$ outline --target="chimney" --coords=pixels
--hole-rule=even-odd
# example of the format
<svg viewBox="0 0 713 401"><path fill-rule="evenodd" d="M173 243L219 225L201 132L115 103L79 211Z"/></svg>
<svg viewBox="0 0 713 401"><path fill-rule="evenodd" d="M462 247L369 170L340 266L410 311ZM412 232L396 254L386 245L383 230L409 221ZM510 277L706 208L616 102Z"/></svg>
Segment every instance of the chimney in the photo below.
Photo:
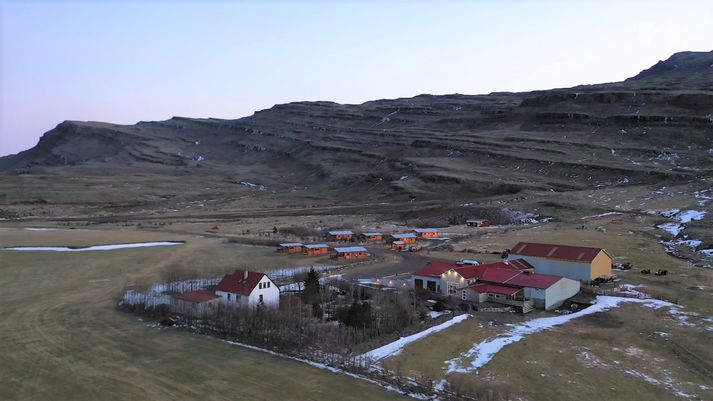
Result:
<svg viewBox="0 0 713 401"><path fill-rule="evenodd" d="M248 271L246 270L244 270L243 277L244 280L247 280L248 278Z"/></svg>

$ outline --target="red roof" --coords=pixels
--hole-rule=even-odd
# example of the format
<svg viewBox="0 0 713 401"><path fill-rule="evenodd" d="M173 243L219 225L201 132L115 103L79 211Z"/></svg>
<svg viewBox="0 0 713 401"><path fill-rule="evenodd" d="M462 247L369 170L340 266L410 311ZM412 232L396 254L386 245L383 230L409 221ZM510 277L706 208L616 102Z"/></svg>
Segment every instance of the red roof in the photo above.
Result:
<svg viewBox="0 0 713 401"><path fill-rule="evenodd" d="M452 269L456 269L462 267L462 266L453 263L445 262L432 262L424 267L413 273L413 275L421 276L425 276L440 277L442 273L443 273Z"/></svg>
<svg viewBox="0 0 713 401"><path fill-rule="evenodd" d="M533 288L546 289L550 287L561 280L563 277L551 275L538 274L532 273L527 273L525 272L507 281L507 284L516 286Z"/></svg>
<svg viewBox="0 0 713 401"><path fill-rule="evenodd" d="M510 267L522 270L534 269L534 267L524 259L516 259L502 262Z"/></svg>
<svg viewBox="0 0 713 401"><path fill-rule="evenodd" d="M220 282L216 288L216 291L220 291L244 295L248 295L252 292L259 282L265 275L264 273L250 271L236 270L234 273L226 275Z"/></svg>
<svg viewBox="0 0 713 401"><path fill-rule="evenodd" d="M202 289L186 293L180 294L176 296L176 298L191 302L199 303L209 301L213 299L218 298L213 291Z"/></svg>
<svg viewBox="0 0 713 401"><path fill-rule="evenodd" d="M516 255L529 256L554 259L589 263L604 249L600 248L595 248L574 246L520 242L511 249L510 255Z"/></svg>
<svg viewBox="0 0 713 401"><path fill-rule="evenodd" d="M512 268L508 268L490 267L485 270L483 274L478 280L494 283L505 283L518 275L522 274L522 271Z"/></svg>
<svg viewBox="0 0 713 401"><path fill-rule="evenodd" d="M510 296L514 295L522 289L520 288L516 288L496 285L479 283L480 284L474 284L468 287L479 293L493 293L505 295Z"/></svg>
<svg viewBox="0 0 713 401"><path fill-rule="evenodd" d="M486 268L487 270L487 265L469 265L465 266L460 266L454 269L455 271L465 279L480 278L483 274Z"/></svg>

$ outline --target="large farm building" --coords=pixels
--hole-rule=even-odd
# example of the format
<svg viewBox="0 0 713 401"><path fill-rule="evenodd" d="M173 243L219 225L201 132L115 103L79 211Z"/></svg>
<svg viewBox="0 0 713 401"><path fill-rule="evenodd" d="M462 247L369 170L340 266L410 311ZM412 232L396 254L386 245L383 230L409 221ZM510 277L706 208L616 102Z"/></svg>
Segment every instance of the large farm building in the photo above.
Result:
<svg viewBox="0 0 713 401"><path fill-rule="evenodd" d="M613 259L603 248L596 248L560 245L520 242L513 247L509 253L508 260L522 259L532 265L535 273L555 275L561 276L587 283L595 279L611 275Z"/></svg>

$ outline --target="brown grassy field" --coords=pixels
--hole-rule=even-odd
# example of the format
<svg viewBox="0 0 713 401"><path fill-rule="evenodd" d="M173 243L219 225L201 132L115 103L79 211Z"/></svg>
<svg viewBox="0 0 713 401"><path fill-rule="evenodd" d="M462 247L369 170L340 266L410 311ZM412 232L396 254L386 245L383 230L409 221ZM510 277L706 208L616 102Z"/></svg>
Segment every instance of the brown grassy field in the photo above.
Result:
<svg viewBox="0 0 713 401"><path fill-rule="evenodd" d="M185 240L185 246L74 253L0 251L0 308L0 399L36 400L41 399L259 399L393 399L398 395L367 383L266 354L231 346L218 340L172 329L159 329L114 310L120 291L130 285L160 282L172 274L218 276L235 268L260 266L261 270L333 262L329 259L276 254L274 248L240 243L303 240L298 234L265 235L274 227L340 228L389 231L407 229L400 220L368 215L260 216L213 222L208 218L128 221L86 225L72 221L73 231L62 221L4 222L0 230L0 247L27 245L88 245L123 242ZM498 253L521 240L605 247L617 260L634 262L634 270L617 272L624 283L643 285L639 290L683 305L696 327L683 326L665 311L630 305L575 320L503 348L492 361L475 374L446 374L444 362L469 349L474 343L507 330L513 324L552 313L535 312L526 316L481 313L458 325L408 345L400 355L385 360L382 365L410 377L446 379L463 387L495 388L517 400L569 400L583 395L614 400L681 399L680 390L695 399L710 399L713 323L702 318L713 316L713 271L666 254L657 236L663 232L653 226L667 220L640 212L648 208L694 208L710 212L710 205L699 206L687 184L671 189L677 196L654 196L651 188L638 187L625 194L610 190L564 194L558 200L560 208L524 199L517 207L557 218L554 223L473 229L462 226L443 228L452 238L453 251L430 249L439 242L428 242L429 249L419 254L398 254L373 245L374 262L346 271L351 276L365 277L410 271L431 258L446 259L475 258L485 262L499 260ZM705 236L711 228L707 218L690 226L691 233ZM643 268L670 270L666 278L639 274ZM20 227L42 227L56 225L59 231L26 231ZM586 217L614 210L621 215Z"/></svg>
<svg viewBox="0 0 713 401"><path fill-rule="evenodd" d="M115 400L138 399L165 400L197 399L218 400L252 399L256 400L399 399L398 395L362 381L315 368L298 362L227 344L219 340L174 330L159 329L114 309L122 287L133 282L159 282L166 272L176 270L204 271L208 276L236 267L248 267L271 260L274 265L279 264L272 249L225 244L216 239L164 233L150 233L128 229L31 232L0 227L0 246L19 245L86 245L104 243L169 240L187 240L182 246L71 253L0 251L0 400Z"/></svg>

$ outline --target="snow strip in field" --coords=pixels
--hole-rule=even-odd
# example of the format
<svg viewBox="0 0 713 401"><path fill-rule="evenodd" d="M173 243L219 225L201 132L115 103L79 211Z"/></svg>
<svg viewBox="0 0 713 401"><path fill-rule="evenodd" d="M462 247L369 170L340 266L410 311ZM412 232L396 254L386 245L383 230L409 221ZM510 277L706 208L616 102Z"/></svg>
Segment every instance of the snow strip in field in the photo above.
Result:
<svg viewBox="0 0 713 401"><path fill-rule="evenodd" d="M39 227L25 227L24 230L31 231L54 231L59 230L55 228Z"/></svg>
<svg viewBox="0 0 713 401"><path fill-rule="evenodd" d="M429 335L443 330L463 321L472 316L467 314L462 314L451 319L439 325L427 329L412 335L405 337L363 354L362 357L373 360L379 360L400 354L405 346L411 343L419 340Z"/></svg>
<svg viewBox="0 0 713 401"><path fill-rule="evenodd" d="M664 307L680 308L678 305L655 299L642 299L606 296L598 296L594 305L577 312L565 315L535 319L516 325L510 330L502 334L477 343L473 347L456 358L446 361L448 373L466 373L478 370L492 360L495 355L507 345L518 342L528 335L534 334L566 323L573 319L588 315L605 311L617 307L620 303L629 302L640 303L652 308L657 309ZM473 358L469 365L463 366L463 360Z"/></svg>
<svg viewBox="0 0 713 401"><path fill-rule="evenodd" d="M157 242L135 243L121 244L101 245L77 248L65 247L39 246L24 246L4 248L2 250L27 251L45 251L68 252L95 251L102 251L122 249L135 248L182 245L185 242L174 242L166 241L164 242Z"/></svg>
<svg viewBox="0 0 713 401"><path fill-rule="evenodd" d="M338 374L343 374L350 377L368 382L382 387L389 391L393 391L400 394L409 396L413 398L425 400L430 399L426 395L417 393L407 393L391 385L363 376L321 363L302 358L280 353L270 350L234 341L224 340L229 344L239 346L244 348L262 352L275 356L289 359L309 365L316 368L326 370Z"/></svg>
<svg viewBox="0 0 713 401"><path fill-rule="evenodd" d="M617 215L622 215L625 213L619 212L606 212L608 213L598 214L599 215L585 216L580 219L586 219L603 217Z"/></svg>

